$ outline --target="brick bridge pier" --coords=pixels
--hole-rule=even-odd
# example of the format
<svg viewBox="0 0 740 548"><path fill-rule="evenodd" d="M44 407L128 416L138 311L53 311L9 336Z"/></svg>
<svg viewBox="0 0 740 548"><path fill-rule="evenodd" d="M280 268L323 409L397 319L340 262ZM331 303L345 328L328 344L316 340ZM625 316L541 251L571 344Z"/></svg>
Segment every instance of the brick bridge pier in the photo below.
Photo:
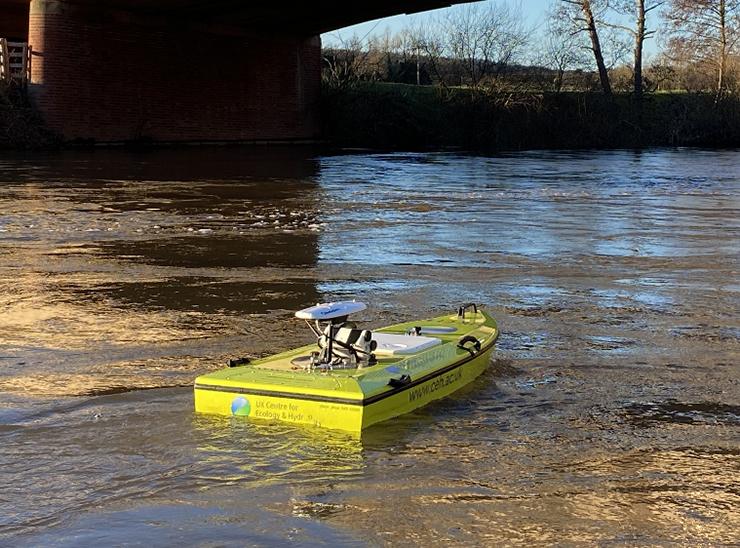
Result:
<svg viewBox="0 0 740 548"><path fill-rule="evenodd" d="M249 141L306 140L318 137L321 57L320 32L388 15L436 8L456 3L431 0L379 1L353 4L337 1L290 3L235 0L0 0L0 36L28 41L32 49L29 91L49 127L67 139L113 142L147 139L158 141Z"/></svg>

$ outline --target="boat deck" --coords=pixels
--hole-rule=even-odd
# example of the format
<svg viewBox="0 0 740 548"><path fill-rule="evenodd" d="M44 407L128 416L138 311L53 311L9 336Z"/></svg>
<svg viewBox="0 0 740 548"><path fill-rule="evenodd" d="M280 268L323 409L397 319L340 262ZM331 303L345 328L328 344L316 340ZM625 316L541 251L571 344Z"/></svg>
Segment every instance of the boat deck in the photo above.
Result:
<svg viewBox="0 0 740 548"><path fill-rule="evenodd" d="M422 327L422 337L439 339L441 344L452 342L457 342L461 335L482 324L486 321L480 317L462 323L455 314L454 316L437 318L431 321L411 322L374 330L372 334L388 334L407 337L410 343L420 338L414 335L406 335L408 331L416 327ZM318 350L317 344L312 344L263 359L252 361L249 366L262 370L272 370L288 372L299 372L304 371L303 367L295 362L310 359L311 353ZM377 364L369 367L344 369L335 369L328 372L322 372L323 375L336 375L347 377L361 378L368 373L378 370L428 350L431 346L424 346L417 352L411 352L393 355L384 355L380 352L376 352ZM433 332L424 332L425 328ZM440 345L432 345L433 348Z"/></svg>

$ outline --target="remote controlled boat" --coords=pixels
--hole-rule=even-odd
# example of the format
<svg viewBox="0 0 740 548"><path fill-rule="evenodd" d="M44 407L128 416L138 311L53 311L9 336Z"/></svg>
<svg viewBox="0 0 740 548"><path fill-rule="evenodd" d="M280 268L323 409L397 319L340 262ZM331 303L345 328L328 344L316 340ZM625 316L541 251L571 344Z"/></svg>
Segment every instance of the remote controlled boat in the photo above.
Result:
<svg viewBox="0 0 740 548"><path fill-rule="evenodd" d="M311 425L354 432L359 432L371 425L411 411L450 394L471 382L487 368L498 332L495 320L474 304L463 305L455 313L427 320L404 323L371 331L357 327L349 316L365 309L365 304L356 300L320 304L297 312L294 316L305 321L316 336L317 343L253 361L244 358L229 361L229 368L200 376L194 382L196 412L252 417L258 419Z"/></svg>

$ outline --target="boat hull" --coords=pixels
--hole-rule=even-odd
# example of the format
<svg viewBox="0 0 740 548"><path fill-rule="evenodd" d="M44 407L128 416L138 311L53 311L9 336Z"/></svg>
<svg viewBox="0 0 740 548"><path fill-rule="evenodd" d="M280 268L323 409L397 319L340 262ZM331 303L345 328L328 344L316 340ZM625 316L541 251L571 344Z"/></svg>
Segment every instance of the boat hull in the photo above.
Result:
<svg viewBox="0 0 740 548"><path fill-rule="evenodd" d="M285 392L268 395L253 389L232 387L217 387L209 385L195 385L195 407L198 412L211 414L247 416L258 419L308 425L347 431L359 431L372 425L412 411L451 394L473 381L486 369L491 357L492 348L439 372L419 381L414 381L381 399L370 399L356 400L326 397L313 397ZM243 398L245 403L240 402L238 398Z"/></svg>
<svg viewBox="0 0 740 548"><path fill-rule="evenodd" d="M368 405L364 407L362 429L375 424L412 411L439 399L446 397L470 383L483 373L488 366L493 348L489 349L463 361L451 368L446 368L439 374L412 384L390 397Z"/></svg>
<svg viewBox="0 0 740 548"><path fill-rule="evenodd" d="M498 331L492 318L481 311L478 323L457 326L449 316L427 321L439 323L447 321L456 327L456 332L435 348L401 359L382 362L377 366L354 373L329 374L274 370L248 366L202 376L195 380L195 411L210 414L245 416L259 420L307 425L358 433L372 425L412 411L451 394L470 383L484 371L489 363ZM479 350L458 347L459 335L472 333L482 342ZM264 361L267 366L306 352L304 347ZM414 324L402 324L385 329L401 331Z"/></svg>

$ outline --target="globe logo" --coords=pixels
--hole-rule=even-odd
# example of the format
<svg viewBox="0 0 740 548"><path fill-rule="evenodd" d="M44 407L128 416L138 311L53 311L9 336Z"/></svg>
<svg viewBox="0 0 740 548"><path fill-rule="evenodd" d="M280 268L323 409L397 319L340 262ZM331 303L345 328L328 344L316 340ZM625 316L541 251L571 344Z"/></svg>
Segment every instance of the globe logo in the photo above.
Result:
<svg viewBox="0 0 740 548"><path fill-rule="evenodd" d="M237 416L247 416L250 414L251 408L250 402L244 397L237 397L232 401L231 408L232 415Z"/></svg>

